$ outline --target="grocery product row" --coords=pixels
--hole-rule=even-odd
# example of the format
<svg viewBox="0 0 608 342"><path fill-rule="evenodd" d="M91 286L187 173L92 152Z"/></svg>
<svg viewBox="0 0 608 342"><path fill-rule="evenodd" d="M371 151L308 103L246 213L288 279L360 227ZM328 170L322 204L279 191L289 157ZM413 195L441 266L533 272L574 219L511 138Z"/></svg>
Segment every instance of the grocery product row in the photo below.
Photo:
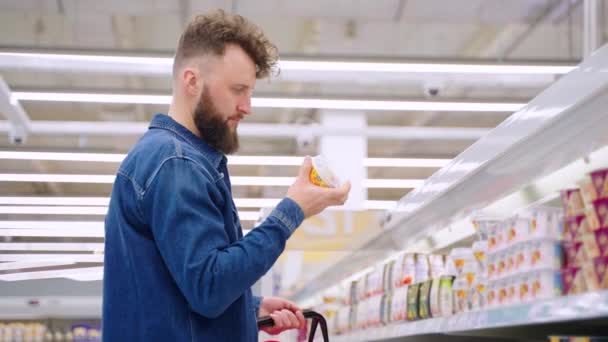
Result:
<svg viewBox="0 0 608 342"><path fill-rule="evenodd" d="M523 210L508 218L493 217L483 213L472 215L471 223L476 229L476 241L469 247L451 249L447 255L411 253L402 253L377 266L370 272L351 282L347 294L342 294L342 305L334 312L328 312L329 323L335 333L340 334L388 325L395 322L414 321L436 317L445 317L483 309L495 309L520 304L532 303L565 295L574 295L608 288L608 169L600 169L580 177L579 187L561 190L562 207L537 206Z"/></svg>
<svg viewBox="0 0 608 342"><path fill-rule="evenodd" d="M0 322L0 342L94 342L101 341L101 330L100 326L96 326L85 324L71 324L69 328L65 329L55 329L48 326L47 324L38 322L10 322L4 323Z"/></svg>

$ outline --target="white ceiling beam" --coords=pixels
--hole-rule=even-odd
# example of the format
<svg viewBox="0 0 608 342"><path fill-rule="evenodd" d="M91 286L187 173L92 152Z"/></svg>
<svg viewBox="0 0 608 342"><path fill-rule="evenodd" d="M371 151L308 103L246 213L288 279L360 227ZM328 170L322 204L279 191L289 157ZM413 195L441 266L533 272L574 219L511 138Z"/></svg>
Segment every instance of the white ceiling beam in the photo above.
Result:
<svg viewBox="0 0 608 342"><path fill-rule="evenodd" d="M0 205L22 206L86 206L108 206L110 199L107 197L43 197L25 196L23 197L0 197ZM234 201L238 208L268 208L276 206L282 199L280 198L235 198ZM394 201L372 200L368 200L364 202L364 209L391 209L398 202ZM103 222L98 223L103 227ZM2 207L0 206L0 212Z"/></svg>
<svg viewBox="0 0 608 342"><path fill-rule="evenodd" d="M98 162L121 163L127 154L115 153L97 153L75 152L54 152L32 151L0 151L0 160L36 160L59 161ZM365 158L363 162L363 166L368 167L404 167L439 168L445 166L451 159L429 158ZM303 161L303 157L288 156L266 156L262 155L258 156L228 155L228 165L265 166L297 166L301 165Z"/></svg>
<svg viewBox="0 0 608 342"><path fill-rule="evenodd" d="M49 243L12 243L0 243L0 251L88 251L92 252L97 251L104 251L104 243L69 243L65 242Z"/></svg>
<svg viewBox="0 0 608 342"><path fill-rule="evenodd" d="M1 76L0 78L0 113L4 114L10 124L9 133L10 142L14 144L24 144L30 129L30 124L31 122L29 117L17 99L15 100L9 87Z"/></svg>
<svg viewBox="0 0 608 342"><path fill-rule="evenodd" d="M366 130L346 129L338 127L323 127L316 125L286 124L270 124L244 123L239 125L238 129L240 137L289 138L298 137L304 130L316 137L328 135L366 136L370 139L385 140L438 140L442 141L463 140L476 140L488 133L491 129L483 128L443 127L403 127L381 126L368 126ZM36 120L31 122L31 134L39 135L110 136L139 136L145 133L150 123L138 122L107 122L85 121L42 121ZM10 132L10 125L5 121L0 121L0 132Z"/></svg>
<svg viewBox="0 0 608 342"><path fill-rule="evenodd" d="M253 97L250 104L255 108L292 108L315 109L334 109L345 110L344 114L348 116L348 110L383 111L431 111L454 112L494 112L501 113L519 111L526 103L505 102L435 101L387 100L365 99L311 98L261 97ZM171 104L171 95L109 93L55 92L37 91L16 91L11 94L11 101L75 102L145 104Z"/></svg>

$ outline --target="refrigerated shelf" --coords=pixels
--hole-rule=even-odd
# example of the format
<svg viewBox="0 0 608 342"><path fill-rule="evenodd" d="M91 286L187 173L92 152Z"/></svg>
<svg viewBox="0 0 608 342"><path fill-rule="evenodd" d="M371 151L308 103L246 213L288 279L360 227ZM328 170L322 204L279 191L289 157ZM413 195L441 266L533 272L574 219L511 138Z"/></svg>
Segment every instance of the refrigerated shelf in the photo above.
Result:
<svg viewBox="0 0 608 342"><path fill-rule="evenodd" d="M550 174L608 144L608 72L608 47L604 47L585 60L571 72L557 81L551 86L432 176L420 187L403 197L395 208L386 213L383 231L360 248L339 260L293 293L290 297L297 301L306 301L349 276L386 258L425 238L476 211L481 210L523 188L546 175ZM521 208L508 208L514 212Z"/></svg>
<svg viewBox="0 0 608 342"><path fill-rule="evenodd" d="M577 295L561 297L528 304L515 305L508 307L468 312L448 317L441 317L411 322L395 323L382 327L361 330L342 335L332 336L331 340L340 342L371 341L387 340L411 336L430 335L503 336L503 337L523 335L529 338L535 337L544 338L549 334L608 334L608 327L605 323L608 312L608 290Z"/></svg>

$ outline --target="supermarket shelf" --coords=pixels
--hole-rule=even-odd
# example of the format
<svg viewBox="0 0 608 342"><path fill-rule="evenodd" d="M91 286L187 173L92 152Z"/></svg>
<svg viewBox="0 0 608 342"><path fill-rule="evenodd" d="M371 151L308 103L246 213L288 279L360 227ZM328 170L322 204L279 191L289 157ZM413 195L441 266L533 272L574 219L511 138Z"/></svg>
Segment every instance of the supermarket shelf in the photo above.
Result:
<svg viewBox="0 0 608 342"><path fill-rule="evenodd" d="M74 318L79 319L84 318L97 319L101 319L102 301L101 296L46 296L42 297L6 297L0 298L0 320L40 319L53 318L69 319Z"/></svg>
<svg viewBox="0 0 608 342"><path fill-rule="evenodd" d="M432 176L420 187L411 192L399 201L398 205L385 216L384 231L354 252L340 260L295 292L291 298L297 301L305 300L352 274L376 263L392 254L428 237L456 221L477 210L481 210L539 179L550 174L608 144L608 122L605 111L608 105L608 47L604 47L585 60L574 70L559 80ZM522 207L508 208L512 213Z"/></svg>
<svg viewBox="0 0 608 342"><path fill-rule="evenodd" d="M500 332L500 336L509 336L508 330L524 326L534 326L535 329L527 329L527 335L531 336L538 327L549 325L552 332L567 331L573 332L564 322L578 322L608 318L608 291L603 291L563 297L530 304L519 305L498 309L484 310L465 313L446 318L435 318L418 321L393 324L378 328L367 329L357 332L332 337L331 341L372 341L387 340L412 336L434 334L467 335L490 334L483 331L502 328ZM606 334L607 327L604 323L602 328ZM539 334L543 334L543 329L538 329ZM561 323L555 327L554 323Z"/></svg>

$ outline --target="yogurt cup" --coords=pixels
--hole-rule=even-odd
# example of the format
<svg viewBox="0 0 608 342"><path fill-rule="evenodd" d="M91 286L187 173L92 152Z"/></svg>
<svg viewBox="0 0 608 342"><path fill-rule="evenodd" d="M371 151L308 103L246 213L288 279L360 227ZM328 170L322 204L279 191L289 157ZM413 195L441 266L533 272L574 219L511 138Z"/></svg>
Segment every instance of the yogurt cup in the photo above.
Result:
<svg viewBox="0 0 608 342"><path fill-rule="evenodd" d="M336 188L340 186L340 180L331 169L326 159L321 155L319 155L312 158L312 168L309 175L309 179L312 184L322 187L331 188Z"/></svg>
<svg viewBox="0 0 608 342"><path fill-rule="evenodd" d="M590 173L590 176L598 198L608 197L608 168L604 169L600 169Z"/></svg>
<svg viewBox="0 0 608 342"><path fill-rule="evenodd" d="M562 246L558 241L544 240L530 242L530 270L548 269L559 270L563 264L563 259Z"/></svg>
<svg viewBox="0 0 608 342"><path fill-rule="evenodd" d="M547 299L561 296L563 291L561 275L559 271L549 270L542 270L530 273L530 287L532 296L530 300L536 300Z"/></svg>
<svg viewBox="0 0 608 342"><path fill-rule="evenodd" d="M608 226L608 198L601 198L594 201L593 200L593 204L597 218L599 221L600 226L604 226L602 227Z"/></svg>
<svg viewBox="0 0 608 342"><path fill-rule="evenodd" d="M561 196L562 203L566 216L569 217L578 215L582 213L584 208L584 204L582 198L580 189L576 188L571 189L565 189L560 192Z"/></svg>

